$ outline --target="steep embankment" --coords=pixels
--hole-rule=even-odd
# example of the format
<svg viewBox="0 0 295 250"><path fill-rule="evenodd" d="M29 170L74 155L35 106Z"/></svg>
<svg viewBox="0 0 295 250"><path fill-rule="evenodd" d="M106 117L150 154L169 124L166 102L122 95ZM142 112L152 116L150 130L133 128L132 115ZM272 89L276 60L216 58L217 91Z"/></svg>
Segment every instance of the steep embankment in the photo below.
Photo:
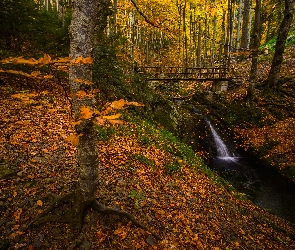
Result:
<svg viewBox="0 0 295 250"><path fill-rule="evenodd" d="M22 227L49 206L55 195L62 195L73 190L77 182L77 165L75 159L75 147L67 139L73 132L70 113L70 104L61 87L52 80L40 82L35 80L25 87L18 77L2 77L2 84L0 94L1 123L0 142L1 162L0 199L0 246L8 246L12 249L59 249L60 247L78 249L239 249L295 249L295 233L293 228L286 222L258 208L235 192L224 182L204 166L203 160L186 145L180 142L170 133L133 115L128 114L128 109L123 112L123 123L118 121L99 128L100 144L99 189L97 195L100 201L107 205L128 211L163 238L158 242L146 232L115 216L107 216L90 212L86 214L85 225L80 234L72 233L68 226L60 223L51 223L24 231Z"/></svg>
<svg viewBox="0 0 295 250"><path fill-rule="evenodd" d="M219 120L224 127L230 128L237 143L237 146L255 155L263 161L264 163L277 169L283 174L295 181L295 135L294 131L295 125L295 97L294 93L295 85L295 54L294 52L295 46L291 46L286 50L280 76L278 88L274 89L266 87L265 83L272 58L272 54L264 55L260 55L259 60L256 89L256 99L254 104L250 105L246 100L248 81L251 63L251 58L232 64L233 77L239 76L240 80L237 82L230 83L230 90L224 94L210 96L207 94L202 98L196 100L202 100L202 104L206 103L207 110L211 115Z"/></svg>

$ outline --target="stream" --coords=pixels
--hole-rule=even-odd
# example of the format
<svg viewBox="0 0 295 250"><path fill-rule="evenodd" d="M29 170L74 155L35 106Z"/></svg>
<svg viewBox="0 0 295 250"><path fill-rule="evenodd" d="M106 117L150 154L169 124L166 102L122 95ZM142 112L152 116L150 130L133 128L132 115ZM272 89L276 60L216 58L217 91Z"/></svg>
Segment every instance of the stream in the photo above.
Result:
<svg viewBox="0 0 295 250"><path fill-rule="evenodd" d="M236 190L243 193L256 205L268 211L293 223L295 223L295 183L281 175L276 171L258 163L248 157L244 157L241 155L236 155L232 152L219 135L208 119L204 118L209 128L210 128L215 155L213 156L209 167L217 172L222 177L235 187Z"/></svg>

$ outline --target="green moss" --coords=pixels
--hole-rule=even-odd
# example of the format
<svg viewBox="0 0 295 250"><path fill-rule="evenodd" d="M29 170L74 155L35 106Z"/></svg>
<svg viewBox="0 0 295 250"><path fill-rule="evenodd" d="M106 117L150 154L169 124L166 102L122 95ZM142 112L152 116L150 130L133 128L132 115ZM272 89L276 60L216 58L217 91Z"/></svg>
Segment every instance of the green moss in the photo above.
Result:
<svg viewBox="0 0 295 250"><path fill-rule="evenodd" d="M147 157L140 154L133 154L131 158L133 160L137 160L142 163L146 165L151 167L155 167L155 162L152 160L148 158Z"/></svg>
<svg viewBox="0 0 295 250"><path fill-rule="evenodd" d="M181 164L177 161L175 161L171 163L166 163L164 166L164 168L167 174L172 174L176 172L180 171L181 168Z"/></svg>
<svg viewBox="0 0 295 250"><path fill-rule="evenodd" d="M115 128L113 126L107 127L97 126L98 136L99 140L104 141L104 142L109 140L111 136L115 133Z"/></svg>
<svg viewBox="0 0 295 250"><path fill-rule="evenodd" d="M14 175L15 174L15 170L13 170L5 161L1 161L3 162L0 162L0 179L6 179Z"/></svg>
<svg viewBox="0 0 295 250"><path fill-rule="evenodd" d="M133 199L135 203L135 207L139 207L141 201L145 200L144 193L142 190L138 191L133 189L129 195L127 196Z"/></svg>
<svg viewBox="0 0 295 250"><path fill-rule="evenodd" d="M283 174L284 174L291 179L294 179L295 177L295 164L289 164L287 165L281 170Z"/></svg>

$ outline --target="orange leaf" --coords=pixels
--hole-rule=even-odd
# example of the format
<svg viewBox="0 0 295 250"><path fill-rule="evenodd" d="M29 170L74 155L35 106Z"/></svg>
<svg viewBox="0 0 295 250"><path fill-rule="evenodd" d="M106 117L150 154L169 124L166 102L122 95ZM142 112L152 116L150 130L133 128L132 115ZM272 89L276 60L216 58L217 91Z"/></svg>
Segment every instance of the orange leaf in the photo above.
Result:
<svg viewBox="0 0 295 250"><path fill-rule="evenodd" d="M22 208L19 208L16 212L15 211L13 215L15 220L15 221L19 222L20 220L21 215L23 212Z"/></svg>
<svg viewBox="0 0 295 250"><path fill-rule="evenodd" d="M45 75L44 78L47 79L52 79L53 77L53 75L51 74L47 75Z"/></svg>
<svg viewBox="0 0 295 250"><path fill-rule="evenodd" d="M106 122L102 119L98 117L96 119L96 123L99 125L104 125L105 123Z"/></svg>
<svg viewBox="0 0 295 250"><path fill-rule="evenodd" d="M77 78L73 80L78 83L83 83L87 85L91 85L94 83L92 82L87 80L79 79L81 78Z"/></svg>
<svg viewBox="0 0 295 250"><path fill-rule="evenodd" d="M137 102L128 102L128 105L136 106L140 107L138 106L146 106L143 104L141 104Z"/></svg>
<svg viewBox="0 0 295 250"><path fill-rule="evenodd" d="M114 235L120 236L122 240L126 238L127 236L127 232L126 228L122 226L122 227L119 228L114 231Z"/></svg>
<svg viewBox="0 0 295 250"><path fill-rule="evenodd" d="M68 137L67 136L66 141L70 142L74 145L76 145L74 146L78 145L79 141L79 137L82 135L72 135Z"/></svg>
<svg viewBox="0 0 295 250"><path fill-rule="evenodd" d="M13 233L10 235L10 238L14 239L16 236L24 234L25 233L21 231L17 231Z"/></svg>
<svg viewBox="0 0 295 250"><path fill-rule="evenodd" d="M122 125L124 124L124 122L120 120L109 120L109 122L113 125L117 124Z"/></svg>
<svg viewBox="0 0 295 250"><path fill-rule="evenodd" d="M39 58L38 63L41 64L47 64L51 61L51 57L47 54L44 54L44 57Z"/></svg>
<svg viewBox="0 0 295 250"><path fill-rule="evenodd" d="M120 114L118 114L107 116L103 116L103 119L110 120L114 120L120 118L122 114L118 113Z"/></svg>
<svg viewBox="0 0 295 250"><path fill-rule="evenodd" d="M128 103L128 101L123 100L125 99L120 99L120 100L112 102L111 105L112 108L115 109L122 109L124 105Z"/></svg>
<svg viewBox="0 0 295 250"><path fill-rule="evenodd" d="M80 64L81 63L83 59L82 56L80 56L77 58L72 60L71 63L74 64Z"/></svg>
<svg viewBox="0 0 295 250"><path fill-rule="evenodd" d="M92 57L87 57L83 59L83 63L86 64L92 64L94 60Z"/></svg>
<svg viewBox="0 0 295 250"><path fill-rule="evenodd" d="M38 200L37 203L38 206L43 206L43 204L42 200Z"/></svg>
<svg viewBox="0 0 295 250"><path fill-rule="evenodd" d="M84 99L87 94L84 90L79 90L81 91L78 91L76 95L80 98L82 99L83 97Z"/></svg>
<svg viewBox="0 0 295 250"><path fill-rule="evenodd" d="M68 63L69 61L69 57L63 57L65 58L60 58L54 62L63 63Z"/></svg>
<svg viewBox="0 0 295 250"><path fill-rule="evenodd" d="M83 106L85 107L81 107L80 110L80 118L83 119L87 119L91 118L94 112L92 111L90 107Z"/></svg>
<svg viewBox="0 0 295 250"><path fill-rule="evenodd" d="M96 235L100 244L101 243L106 239L106 234L102 233L104 232L99 231L95 233L97 234Z"/></svg>

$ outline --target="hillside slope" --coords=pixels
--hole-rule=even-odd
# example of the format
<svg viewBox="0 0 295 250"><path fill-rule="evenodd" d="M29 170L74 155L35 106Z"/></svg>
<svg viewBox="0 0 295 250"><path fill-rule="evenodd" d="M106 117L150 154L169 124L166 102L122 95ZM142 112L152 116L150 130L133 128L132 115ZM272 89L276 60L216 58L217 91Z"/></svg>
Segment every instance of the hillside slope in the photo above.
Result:
<svg viewBox="0 0 295 250"><path fill-rule="evenodd" d="M67 193L74 189L77 182L77 165L75 159L75 147L67 139L73 132L70 111L70 104L61 86L52 80L32 81L25 87L20 78L1 75L0 107L1 113L0 148L1 171L0 188L0 249L42 249L210 249L295 249L295 232L291 225L246 201L241 194L236 193L229 185L204 166L203 160L186 145L178 141L172 134L129 113L125 109L122 120L124 124L114 125L109 124L99 129L100 143L99 189L97 195L98 199L106 205L119 208L128 211L162 237L158 242L145 231L134 226L129 222L114 216L98 214L90 211L86 214L85 225L81 233L71 232L68 226L61 223L51 223L27 230L22 227L47 208L50 202L54 201L54 196ZM68 207L65 203L64 210Z"/></svg>

